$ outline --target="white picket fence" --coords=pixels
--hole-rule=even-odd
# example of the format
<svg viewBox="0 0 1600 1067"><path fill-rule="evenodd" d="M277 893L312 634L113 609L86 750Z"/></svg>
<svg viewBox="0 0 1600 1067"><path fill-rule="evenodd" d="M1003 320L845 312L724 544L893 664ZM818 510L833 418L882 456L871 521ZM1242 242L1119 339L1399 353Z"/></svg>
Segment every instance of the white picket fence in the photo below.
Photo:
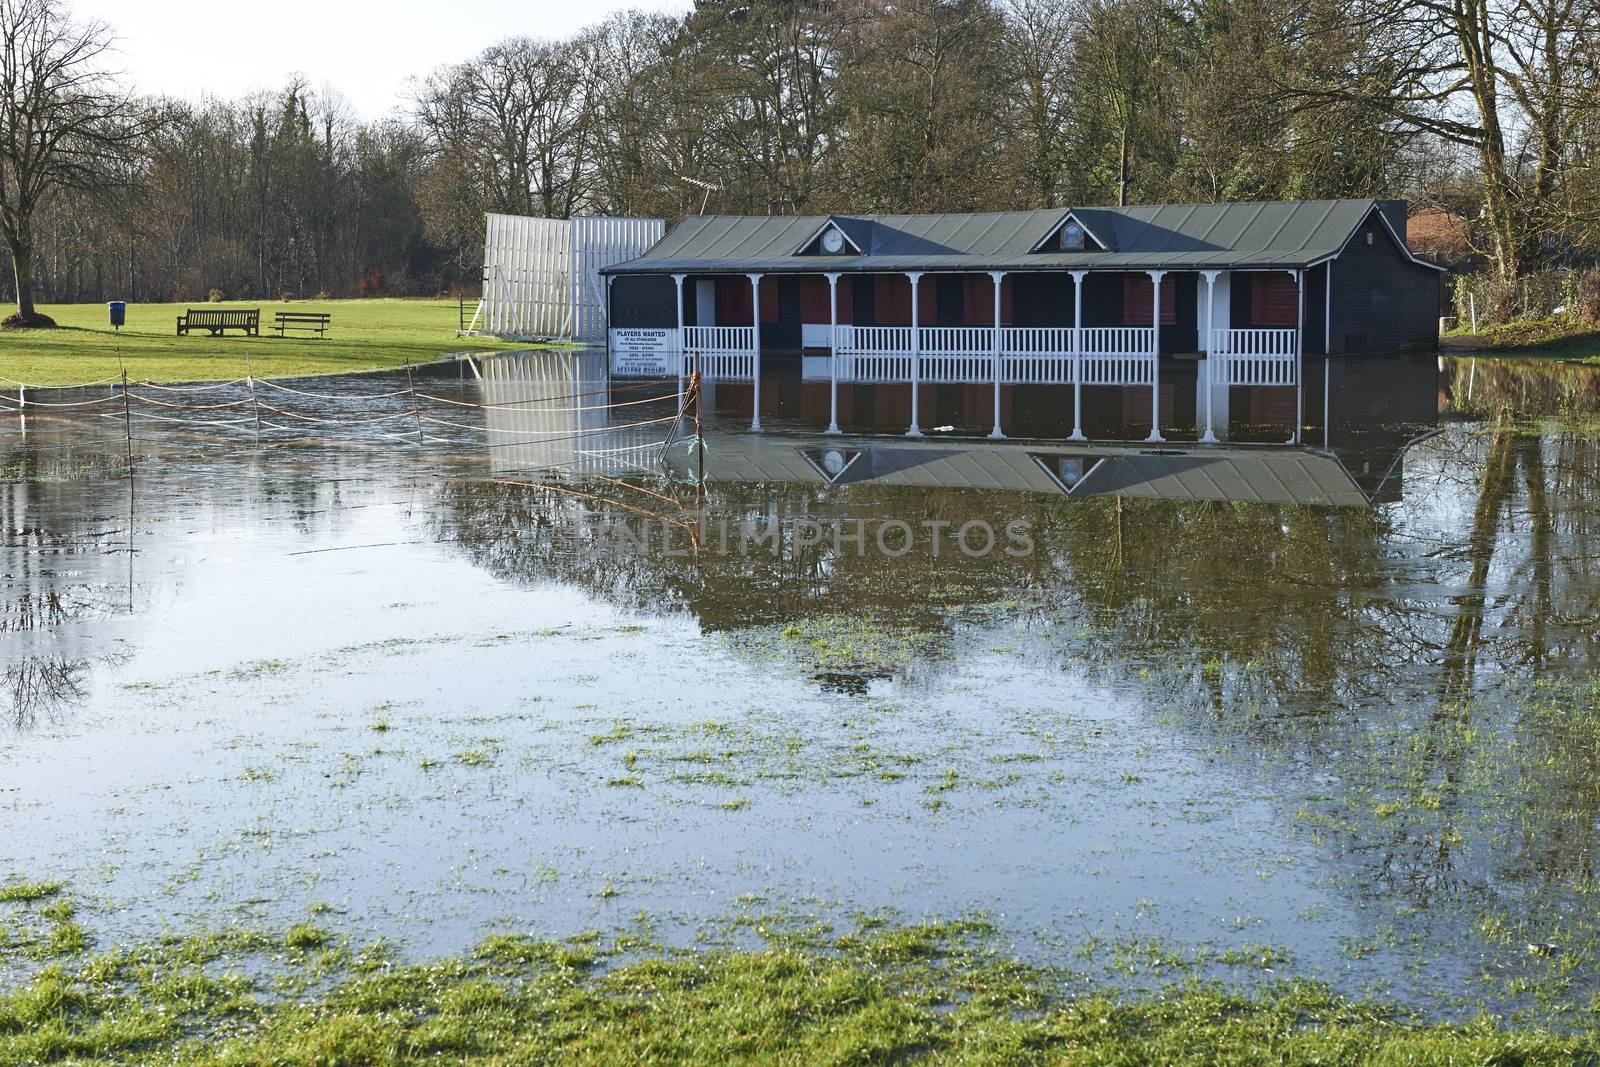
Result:
<svg viewBox="0 0 1600 1067"><path fill-rule="evenodd" d="M908 326L838 326L833 331L833 353L839 382L862 384L907 383L913 379L932 384L993 384L998 341L1002 385L1151 386L1157 373L1155 329L1148 327L1004 327L997 333L992 327L918 327L913 346L913 329ZM1294 329L1213 330L1211 374L1215 385L1296 385L1297 370ZM676 370L693 372L697 354L702 375L712 381L751 381L754 374L754 327L684 327Z"/></svg>
<svg viewBox="0 0 1600 1067"><path fill-rule="evenodd" d="M1293 386L1297 384L1298 364L1296 349L1296 331L1292 329L1257 329L1212 330L1211 356L1208 366L1213 384L1233 386Z"/></svg>
<svg viewBox="0 0 1600 1067"><path fill-rule="evenodd" d="M698 326L683 328L682 342L675 354L677 366L673 368L676 373L689 374L698 369L703 379L709 382L752 381L754 376L755 332L753 326Z"/></svg>

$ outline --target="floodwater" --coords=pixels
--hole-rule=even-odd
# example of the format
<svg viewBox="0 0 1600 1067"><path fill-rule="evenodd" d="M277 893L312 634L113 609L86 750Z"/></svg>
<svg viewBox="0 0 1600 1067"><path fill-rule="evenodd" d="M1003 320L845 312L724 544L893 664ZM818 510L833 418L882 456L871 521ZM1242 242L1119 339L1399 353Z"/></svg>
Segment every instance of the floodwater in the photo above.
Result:
<svg viewBox="0 0 1600 1067"><path fill-rule="evenodd" d="M547 354L490 361L486 379L424 379L415 405L402 374L295 385L316 395L144 391L125 419L119 392L35 394L41 404L100 394L103 405L1 413L0 873L70 882L102 944L179 929L317 920L360 939L390 938L416 957L457 951L495 930L550 936L641 925L672 944L743 942L784 926L986 915L1023 959L1130 986L1197 975L1249 982L1307 975L1450 1017L1479 1008L1569 1022L1591 1011L1600 986L1595 860L1600 841L1600 618L1598 378L1586 369L1534 363L1408 362L1330 395L1329 440L1373 506L1055 494L816 478L695 485L650 466L675 409L674 384L620 391L597 413L594 366ZM976 522L1027 533L978 555L923 535ZM893 522L914 532L885 553L871 531ZM776 540L742 540L752 522L778 525ZM708 449L737 426L711 417ZM860 551L837 531L868 530Z"/></svg>

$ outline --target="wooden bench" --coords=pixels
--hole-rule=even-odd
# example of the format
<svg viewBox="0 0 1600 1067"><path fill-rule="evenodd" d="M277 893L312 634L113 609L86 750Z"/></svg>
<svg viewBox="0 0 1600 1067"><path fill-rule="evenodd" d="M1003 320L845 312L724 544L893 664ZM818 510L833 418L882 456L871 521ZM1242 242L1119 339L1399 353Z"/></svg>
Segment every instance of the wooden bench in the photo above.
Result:
<svg viewBox="0 0 1600 1067"><path fill-rule="evenodd" d="M259 336L260 309L186 309L185 314L176 318L177 335L185 335L192 329L205 329L214 337L224 334L227 329L238 329L250 336Z"/></svg>
<svg viewBox="0 0 1600 1067"><path fill-rule="evenodd" d="M325 336L331 321L331 313L295 312L277 312L275 316L274 327L281 337L286 335L285 331L293 329L315 332L319 337Z"/></svg>

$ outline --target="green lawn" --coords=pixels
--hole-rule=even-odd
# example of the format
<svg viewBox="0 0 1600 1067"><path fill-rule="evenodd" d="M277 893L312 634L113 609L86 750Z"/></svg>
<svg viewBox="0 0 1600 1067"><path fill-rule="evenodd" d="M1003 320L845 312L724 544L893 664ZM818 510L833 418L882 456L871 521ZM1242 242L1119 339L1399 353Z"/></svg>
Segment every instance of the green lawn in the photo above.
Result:
<svg viewBox="0 0 1600 1067"><path fill-rule="evenodd" d="M92 381L117 375L119 353L132 379L157 381L226 380L244 376L247 370L264 378L377 369L432 360L451 352L504 350L531 347L526 344L455 336L459 309L454 301L423 299L372 299L187 305L208 308L261 308L262 337L246 337L235 331L214 339L204 331L176 337L175 320L186 304L130 304L125 328L118 332L107 326L107 310L104 304L40 305L40 310L54 318L60 329L0 332L0 376L32 384L55 385ZM331 330L325 340L303 332L282 338L269 331L274 311L326 311L332 315Z"/></svg>
<svg viewBox="0 0 1600 1067"><path fill-rule="evenodd" d="M1523 357L1574 360L1600 361L1600 330L1593 326L1561 320L1547 319L1534 321L1520 321L1494 326L1481 326L1477 335L1462 327L1449 331L1441 337L1441 345L1447 353L1467 355L1479 354L1496 357Z"/></svg>

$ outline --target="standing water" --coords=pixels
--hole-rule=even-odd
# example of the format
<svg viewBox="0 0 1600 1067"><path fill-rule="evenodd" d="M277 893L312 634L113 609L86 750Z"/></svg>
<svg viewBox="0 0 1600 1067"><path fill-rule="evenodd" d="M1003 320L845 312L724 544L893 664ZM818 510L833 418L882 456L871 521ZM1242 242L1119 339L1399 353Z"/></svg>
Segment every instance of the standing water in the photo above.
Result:
<svg viewBox="0 0 1600 1067"><path fill-rule="evenodd" d="M1533 363L1402 363L1409 393L1368 385L1329 396L1328 451L1230 445L1203 463L1131 449L938 445L772 433L755 442L715 423L699 456L671 384L609 392L578 360L545 353L492 361L479 379L428 381L424 409L397 375L316 383L229 418L134 419L130 478L121 414L60 408L4 418L0 630L0 872L68 882L107 944L179 929L286 925L324 913L357 938L391 938L413 957L456 952L495 930L553 936L647 925L667 944L742 943L769 927L982 915L1028 960L1134 987L1195 975L1253 982L1303 975L1452 1017L1478 1008L1559 1019L1600 995L1595 860L1600 840L1600 561L1596 555L1600 378L1585 369Z"/></svg>

